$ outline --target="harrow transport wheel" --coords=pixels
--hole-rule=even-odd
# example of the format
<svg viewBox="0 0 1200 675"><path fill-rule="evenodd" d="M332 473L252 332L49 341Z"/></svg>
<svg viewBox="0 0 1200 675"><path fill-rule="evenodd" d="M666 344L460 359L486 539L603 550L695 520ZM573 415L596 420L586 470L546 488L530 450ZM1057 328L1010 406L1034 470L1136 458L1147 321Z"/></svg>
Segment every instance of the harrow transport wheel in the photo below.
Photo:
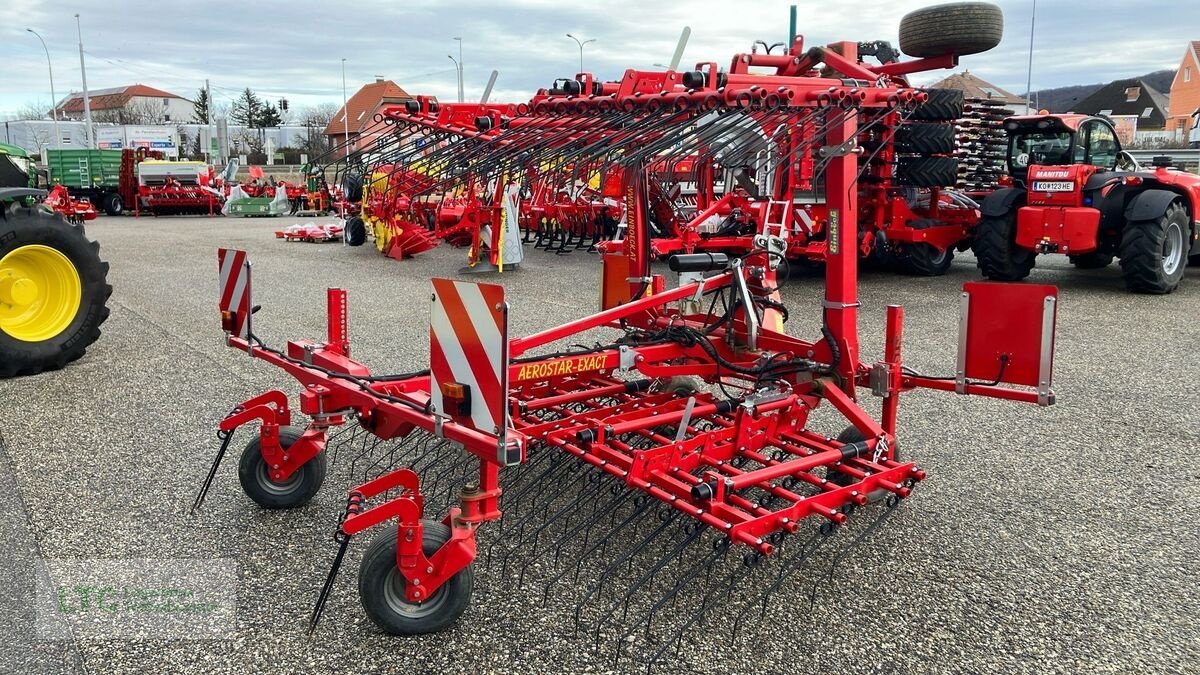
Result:
<svg viewBox="0 0 1200 675"><path fill-rule="evenodd" d="M297 507L308 503L318 491L326 475L326 457L324 452L319 453L298 469L284 482L273 481L269 475L269 468L261 454L261 438L256 434L244 448L239 464L239 478L245 494L262 507L270 509L284 509ZM280 444L285 451L302 436L304 430L298 427L286 426L279 429Z"/></svg>
<svg viewBox="0 0 1200 675"><path fill-rule="evenodd" d="M1112 263L1114 259L1114 255L1095 251L1089 253L1069 256L1070 261L1075 267L1086 270L1097 269L1103 269Z"/></svg>
<svg viewBox="0 0 1200 675"><path fill-rule="evenodd" d="M854 443L866 440L866 438L858 428L852 425L845 428L838 436L836 440L843 443ZM857 480L849 475L832 469L827 469L827 479L831 482L842 487L854 484ZM891 493L884 489L880 488L868 495L868 500L873 503L886 499ZM893 457L894 461L900 461L898 442L893 449Z"/></svg>
<svg viewBox="0 0 1200 675"><path fill-rule="evenodd" d="M83 224L72 225L62 215L40 208L0 205L0 378L34 374L59 368L79 358L100 335L99 326L110 316L106 304L113 288L106 283L108 265L99 258L99 244L86 239Z"/></svg>
<svg viewBox="0 0 1200 675"><path fill-rule="evenodd" d="M976 228L972 248L977 258L977 265L986 278L997 281L1018 281L1026 278L1034 267L1036 252L1021 248L1015 242L1016 232L1015 212L1011 211L1002 217L992 217L984 216Z"/></svg>
<svg viewBox="0 0 1200 675"><path fill-rule="evenodd" d="M964 116L964 95L961 90L951 89L927 89L928 100L916 106L908 117L908 121L951 121L959 119Z"/></svg>
<svg viewBox="0 0 1200 675"><path fill-rule="evenodd" d="M1135 293L1158 294L1170 293L1178 286L1184 275L1187 248L1190 243L1188 217L1180 202L1173 202L1161 217L1154 220L1130 222L1125 226L1120 247L1120 263L1128 290Z"/></svg>
<svg viewBox="0 0 1200 675"><path fill-rule="evenodd" d="M363 245L366 240L366 227L362 217L353 217L346 223L344 231L344 239L347 246L356 247Z"/></svg>
<svg viewBox="0 0 1200 675"><path fill-rule="evenodd" d="M921 242L906 242L896 246L894 257L896 263L902 272L916 276L940 276L945 274L950 267L953 259L953 249L947 249L940 251L933 245ZM919 230L939 226L937 221L923 219L908 223L911 228Z"/></svg>
<svg viewBox="0 0 1200 675"><path fill-rule="evenodd" d="M901 20L899 30L899 45L902 52L915 58L928 58L951 54L962 56L986 52L997 46L1002 39L1004 22L1002 10L994 4L985 2L958 2L919 9L904 16Z"/></svg>
<svg viewBox="0 0 1200 675"><path fill-rule="evenodd" d="M699 382L694 378L683 376L674 376L668 379L659 381L658 385L661 390L669 392L680 398L690 396L699 390Z"/></svg>
<svg viewBox="0 0 1200 675"><path fill-rule="evenodd" d="M358 584L360 600L368 616L384 632L395 635L414 635L438 632L450 626L467 608L473 591L473 564L467 566L441 585L426 601L414 604L408 601L405 594L407 581L397 567L397 529L392 525L381 530L364 554L359 572ZM430 520L422 520L423 532L422 550L426 556L432 556L451 536L450 529L442 523Z"/></svg>

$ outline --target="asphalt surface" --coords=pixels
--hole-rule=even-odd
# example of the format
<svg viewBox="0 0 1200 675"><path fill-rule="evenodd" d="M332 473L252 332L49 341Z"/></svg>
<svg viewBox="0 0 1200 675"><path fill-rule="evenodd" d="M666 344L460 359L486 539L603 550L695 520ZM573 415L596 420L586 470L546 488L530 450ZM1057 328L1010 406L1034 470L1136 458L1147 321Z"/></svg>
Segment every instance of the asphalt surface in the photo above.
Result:
<svg viewBox="0 0 1200 675"><path fill-rule="evenodd" d="M545 605L538 581L552 565L546 554L504 567L477 565L475 601L454 628L440 635L403 639L383 636L360 611L354 579L365 542L355 542L322 623L313 636L305 633L308 615L335 549L330 533L345 493L333 475L313 504L293 512L261 512L240 492L235 467L245 435L236 440L201 514L187 513L216 449L215 426L231 406L272 386L295 392L293 382L265 364L223 347L216 314L216 247L245 247L255 263L256 332L270 343L324 335L324 288L348 288L354 355L378 371L407 371L426 365L428 278L453 274L465 261L464 251L443 246L404 263L383 258L370 248L278 242L269 233L292 220L100 218L88 227L111 265L112 311L101 338L82 360L59 372L0 383L3 452L0 456L0 574L11 580L0 604L2 672L638 672L659 644L636 638L621 660L588 637L573 637L572 599L584 593L596 568L585 566L580 580L554 586ZM863 539L839 559L832 546L775 589L765 617L734 629L722 610L686 628L681 648L657 663L665 672L1187 672L1200 662L1200 533L1195 516L1200 500L1200 358L1200 271L1190 270L1179 291L1161 298L1126 294L1117 269L1077 272L1063 259L1041 259L1030 281L1058 284L1061 296L1054 386L1059 403L1049 408L925 391L905 395L901 405L901 450L928 471L929 479L872 532L861 524L835 537ZM35 632L32 587L40 558L236 560L237 626L223 639L132 639L81 632L51 640ZM943 278L921 279L866 272L861 280L863 359L880 355L885 305L903 304L907 313L904 353L909 366L930 374L951 374L955 365L958 289L978 273L968 253ZM560 257L531 250L521 270L504 274L515 335L589 314L595 308L598 262L582 252ZM784 285L791 334L815 338L822 284L807 278ZM551 490L540 509L571 499L572 492ZM677 617L691 613L683 600L662 612ZM492 531L482 545L511 536Z"/></svg>

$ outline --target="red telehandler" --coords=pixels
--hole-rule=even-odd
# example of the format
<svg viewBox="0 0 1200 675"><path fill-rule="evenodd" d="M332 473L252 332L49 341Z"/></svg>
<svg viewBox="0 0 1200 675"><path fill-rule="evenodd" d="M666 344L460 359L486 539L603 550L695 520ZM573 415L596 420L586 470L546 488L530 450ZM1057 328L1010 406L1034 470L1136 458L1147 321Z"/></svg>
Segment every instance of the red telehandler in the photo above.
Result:
<svg viewBox="0 0 1200 675"><path fill-rule="evenodd" d="M1170 157L1154 157L1152 169L1144 169L1122 148L1112 123L1106 118L1078 114L1042 115L1012 117L1004 123L1009 137L1007 160L1010 185L994 192L981 204L982 218L975 232L973 248L981 271L989 279L1011 282L1028 277L1039 254L1064 254L1080 269L1100 269L1118 257L1127 288L1136 293L1163 294L1172 292L1180 283L1190 256L1191 265L1200 264L1200 176L1170 168Z"/></svg>

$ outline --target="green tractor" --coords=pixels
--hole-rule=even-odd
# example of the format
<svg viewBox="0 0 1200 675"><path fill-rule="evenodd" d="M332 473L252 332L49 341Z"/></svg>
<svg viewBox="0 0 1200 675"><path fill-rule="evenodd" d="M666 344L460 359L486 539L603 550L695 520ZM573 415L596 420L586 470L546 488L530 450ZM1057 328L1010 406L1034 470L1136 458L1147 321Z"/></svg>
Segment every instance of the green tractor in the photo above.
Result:
<svg viewBox="0 0 1200 675"><path fill-rule="evenodd" d="M33 162L23 148L0 143L0 379L58 369L79 358L100 335L99 327L109 315L107 302L112 290L106 279L109 266L99 258L99 244L87 238L82 224L71 224L61 215L39 204L46 191L36 187L37 176Z"/></svg>

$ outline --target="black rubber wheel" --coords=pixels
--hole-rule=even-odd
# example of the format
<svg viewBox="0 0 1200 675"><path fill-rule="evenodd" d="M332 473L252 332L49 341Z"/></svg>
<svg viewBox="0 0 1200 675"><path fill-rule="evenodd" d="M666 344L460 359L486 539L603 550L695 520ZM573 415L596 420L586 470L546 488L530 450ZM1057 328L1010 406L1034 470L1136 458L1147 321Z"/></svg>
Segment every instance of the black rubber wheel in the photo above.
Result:
<svg viewBox="0 0 1200 675"><path fill-rule="evenodd" d="M912 243L904 242L893 245L893 258L898 269L905 274L931 277L944 275L949 269L953 260L954 254L952 248L940 251L930 244L917 242ZM908 223L911 228L920 230L941 225L938 221L923 219Z"/></svg>
<svg viewBox="0 0 1200 675"><path fill-rule="evenodd" d="M1084 254L1068 256L1069 260L1075 267L1086 270L1101 269L1105 268L1113 262L1114 255L1097 251Z"/></svg>
<svg viewBox="0 0 1200 675"><path fill-rule="evenodd" d="M917 187L943 187L954 186L958 179L958 159L946 157L913 157L901 159L897 165L896 184Z"/></svg>
<svg viewBox="0 0 1200 675"><path fill-rule="evenodd" d="M363 245L366 240L366 227L362 218L356 216L347 221L344 231L344 236L345 242L348 246L355 247Z"/></svg>
<svg viewBox="0 0 1200 675"><path fill-rule="evenodd" d="M699 390L699 384L695 378L684 376L674 376L666 380L660 380L657 387L662 391L672 392L676 397L685 398L694 394Z"/></svg>
<svg viewBox="0 0 1200 675"><path fill-rule="evenodd" d="M852 425L845 428L838 436L836 440L842 443L857 443L867 439L858 428ZM827 472L827 481L843 487L859 482L855 478L849 475L829 468ZM881 501L890 495L889 491L881 488L874 491L868 495L868 500L872 502ZM893 449L893 461L900 461L899 443Z"/></svg>
<svg viewBox="0 0 1200 675"><path fill-rule="evenodd" d="M342 183L343 193L347 202L357 202L362 199L363 189L363 179L361 175L355 174L347 174L343 179Z"/></svg>
<svg viewBox="0 0 1200 675"><path fill-rule="evenodd" d="M953 121L962 118L964 114L964 96L962 90L948 89L926 89L925 92L928 96L928 100L916 106L906 118L910 121Z"/></svg>
<svg viewBox="0 0 1200 675"><path fill-rule="evenodd" d="M1027 278L1035 264L1036 252L1018 247L1015 240L1016 234L1016 215L1014 210L1001 217L983 217L975 230L972 248L977 259L977 265L986 278L997 281L1018 281Z"/></svg>
<svg viewBox="0 0 1200 675"><path fill-rule="evenodd" d="M951 54L962 56L986 52L997 46L1002 39L1004 23L1002 10L994 4L985 2L957 2L918 9L904 16L901 20L899 30L899 45L902 52L916 58L936 57Z"/></svg>
<svg viewBox="0 0 1200 675"><path fill-rule="evenodd" d="M274 509L286 509L301 506L311 501L320 488L326 475L326 457L324 452L319 453L297 470L285 481L281 483L270 480L269 469L261 454L261 438L256 434L245 447L239 462L239 477L244 493L263 508ZM286 450L300 438L304 430L298 427L286 426L279 429L280 444Z"/></svg>
<svg viewBox="0 0 1200 675"><path fill-rule="evenodd" d="M445 582L424 602L413 604L407 601L405 594L407 582L397 567L397 528L389 525L380 531L364 554L359 571L358 585L360 601L368 617L384 632L395 635L416 635L438 632L450 626L467 609L473 590L474 571L471 563ZM422 549L426 556L432 556L450 537L450 530L445 524L431 520L422 520L423 532Z"/></svg>
<svg viewBox="0 0 1200 675"><path fill-rule="evenodd" d="M902 125L896 130L894 144L897 152L927 155L949 154L955 151L955 132L953 126L942 124L924 124L919 123Z"/></svg>
<svg viewBox="0 0 1200 675"><path fill-rule="evenodd" d="M61 215L40 207L8 206L0 205L0 378L29 375L60 368L82 356L101 334L99 327L109 316L107 302L113 288L105 281L110 266L99 258L99 243L87 239L83 224L71 224ZM73 268L79 282L79 304L72 318L65 315L66 310L45 297L41 286L74 281L53 275L53 269L43 264L48 257L64 256L66 270ZM55 323L63 326L54 334L31 339L35 325L44 325L46 331L52 330ZM14 286L20 283L25 300L24 309L19 309L12 296ZM47 316L56 312L64 312L55 319Z"/></svg>
<svg viewBox="0 0 1200 675"><path fill-rule="evenodd" d="M1170 293L1178 286L1184 275L1191 231L1186 212L1181 204L1173 201L1164 214L1157 219L1127 223L1124 229L1120 249L1120 264L1128 290L1135 293L1158 294Z"/></svg>
<svg viewBox="0 0 1200 675"><path fill-rule="evenodd" d="M110 216L119 216L123 214L123 201L120 195L116 193L106 193L102 199L102 204L104 212Z"/></svg>

